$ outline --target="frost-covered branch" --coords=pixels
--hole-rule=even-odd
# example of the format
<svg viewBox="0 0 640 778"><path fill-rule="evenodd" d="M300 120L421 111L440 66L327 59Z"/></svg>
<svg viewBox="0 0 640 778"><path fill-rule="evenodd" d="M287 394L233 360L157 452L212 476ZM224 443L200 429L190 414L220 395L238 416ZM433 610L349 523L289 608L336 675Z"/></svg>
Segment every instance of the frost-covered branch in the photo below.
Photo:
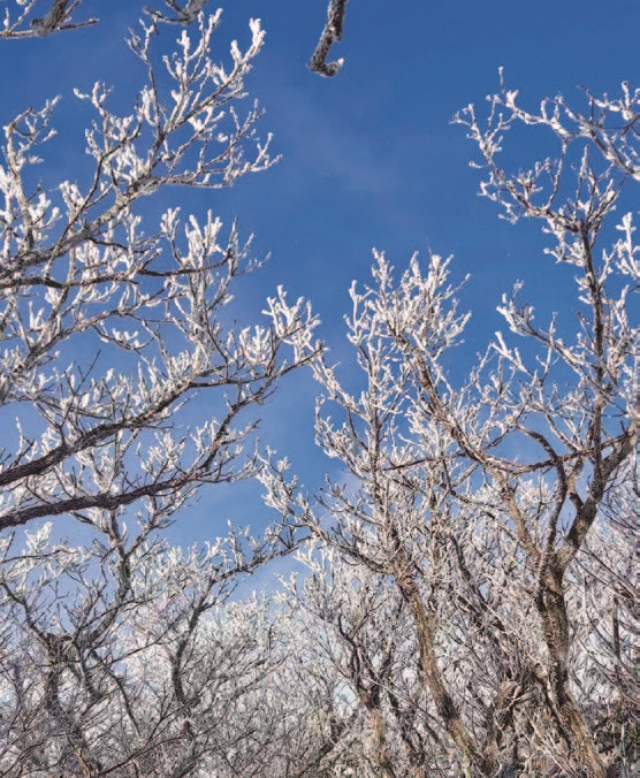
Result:
<svg viewBox="0 0 640 778"><path fill-rule="evenodd" d="M81 4L83 0L51 0L48 12L42 17L32 17L32 11L39 0L15 0L17 8L12 16L9 9L5 9L3 24L0 30L0 38L10 39L14 38L45 37L61 31L75 30L94 25L99 21L94 18L79 21L71 15ZM28 21L29 25L24 27Z"/></svg>
<svg viewBox="0 0 640 778"><path fill-rule="evenodd" d="M36 151L50 138L54 101L40 111L28 110L6 126L5 164L0 172L5 204L1 215L0 333L5 349L1 358L0 397L5 414L31 408L28 429L19 421L14 450L5 449L0 471L1 496L0 527L6 528L65 513L100 528L103 516L139 503L151 524L161 523L201 485L248 477L256 468L241 455L243 443L255 425L240 421L250 406L263 403L281 377L310 359L316 348L310 337L315 322L303 301L290 305L283 292L269 304L264 325L242 329L226 328L222 313L233 297L229 287L254 267L234 225L225 241L221 222L210 211L203 223L192 214L182 226L178 208L168 208L155 231L144 230L137 200L170 185L213 187L229 186L240 176L271 165L266 147L258 143L255 158L246 161L243 150L258 115L254 107L243 121L229 104L242 96L242 81L262 43L262 30L252 21L252 42L244 53L233 43L231 69L213 63L208 53L220 13L200 21L200 34L195 46L185 30L177 53L165 60L166 77L156 74L151 54L152 29L143 26L144 38L132 37L131 48L148 68L149 79L131 115L121 117L108 110L108 91L101 85L80 98L89 102L99 118L87 133L87 150L96 167L87 187L63 180L54 191L30 190L25 182ZM217 391L213 414L192 432L178 421L194 398ZM88 356L72 359L73 349ZM230 125L223 128L228 107Z"/></svg>
<svg viewBox="0 0 640 778"><path fill-rule="evenodd" d="M332 62L326 62L333 44L342 40L347 0L330 0L327 10L327 21L308 65L310 70L327 77L333 77L338 73L344 63L342 58Z"/></svg>

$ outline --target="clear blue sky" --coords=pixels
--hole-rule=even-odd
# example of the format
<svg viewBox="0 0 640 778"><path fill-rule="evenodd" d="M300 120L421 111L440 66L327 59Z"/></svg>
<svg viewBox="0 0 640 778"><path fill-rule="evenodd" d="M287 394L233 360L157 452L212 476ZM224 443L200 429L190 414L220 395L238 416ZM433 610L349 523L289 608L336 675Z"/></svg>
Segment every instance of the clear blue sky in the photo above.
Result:
<svg viewBox="0 0 640 778"><path fill-rule="evenodd" d="M638 86L638 41L640 9L636 0L539 0L527 3L510 0L394 0L349 0L344 39L331 53L345 58L344 68L335 79L323 79L305 69L326 17L326 0L232 0L225 9L217 38L222 58L232 37L248 42L248 18L260 17L267 32L266 45L246 86L265 110L261 133L274 132L274 150L282 154L280 165L265 173L245 179L232 191L173 193L171 200L202 214L210 207L228 223L237 215L242 233L254 233L256 254L272 253L268 266L245 285L243 302L250 316L281 282L292 296L309 296L324 323L322 335L340 360L347 360L341 317L348 309L347 290L353 278L368 282L372 247L383 249L401 270L414 251L455 255L455 276L473 276L462 295L463 307L474 311L469 350L480 350L500 324L494 308L515 279L522 278L532 299L558 309L563 300L549 282L550 262L541 255L541 241L531 225L510 226L498 220L495 206L477 197L479 173L468 166L476 151L460 127L449 125L454 113L469 103L483 104L485 95L498 89L498 68L504 65L507 84L520 90L524 103L534 108L543 96L563 92L570 100L581 101L580 84L595 92L616 92L623 78ZM97 78L115 86L117 95L131 96L142 74L122 40L144 3L136 0L85 0L79 18L95 15L102 18L102 25L44 40L0 42L2 126L18 111L60 92L64 96L54 123L60 133L44 180L75 176L83 152L82 125L71 87L89 88ZM326 463L312 450L313 385L302 375L290 381L266 412L263 438L288 455L310 488L321 484ZM254 520L265 513L256 502L240 501L232 494L204 499L178 533L186 543L210 533L208 510L223 518Z"/></svg>

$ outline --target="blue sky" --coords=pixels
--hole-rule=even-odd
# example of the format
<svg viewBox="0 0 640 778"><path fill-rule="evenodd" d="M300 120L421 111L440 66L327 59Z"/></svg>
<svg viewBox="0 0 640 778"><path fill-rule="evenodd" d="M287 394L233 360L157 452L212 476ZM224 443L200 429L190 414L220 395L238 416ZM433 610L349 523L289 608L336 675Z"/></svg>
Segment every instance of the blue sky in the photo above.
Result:
<svg viewBox="0 0 640 778"><path fill-rule="evenodd" d="M266 46L246 84L252 98L257 98L265 111L261 133L274 132L274 149L283 160L270 171L244 179L234 190L172 194L186 212L204 213L210 207L228 224L237 215L242 235L253 234L256 255L272 254L267 267L246 282L240 300L252 320L266 296L282 283L292 296L308 296L323 321L322 336L340 361L348 359L341 320L349 305L347 291L353 278L368 283L372 247L385 251L401 271L414 251L455 255L454 277L472 276L462 295L462 308L474 311L465 353L473 355L501 325L495 308L516 279L524 279L529 296L539 305L553 311L563 305L563 290L554 284L559 272L541 252L544 244L533 225L511 226L498 220L495 206L477 197L480 173L468 167L476 152L460 127L449 125L454 113L471 102L481 106L486 95L499 89L498 68L503 65L508 86L519 89L524 103L534 108L542 97L560 92L579 104L581 84L596 92L616 92L623 78L637 86L637 43L640 15L637 2L622 0L606 4L592 0L539 0L529 3L500 0L417 1L349 0L343 43L331 52L346 59L338 77L325 80L305 68L326 18L326 0L232 0L225 9L217 38L222 58L232 37L249 42L248 18L260 17L267 32ZM144 5L136 0L86 0L78 17L100 16L101 25L39 41L0 41L1 123L6 124L16 112L58 93L64 96L54 123L60 134L43 171L45 181L80 175L84 121L72 94L73 85L86 89L98 78L115 87L114 99L132 97L142 74L122 39ZM319 487L328 464L313 448L314 387L307 375L291 379L265 413L262 438L289 456L309 487ZM230 489L206 498L181 522L176 536L187 543L224 530L224 518L261 524L266 518L254 488L246 500ZM165 41L178 30L164 29Z"/></svg>

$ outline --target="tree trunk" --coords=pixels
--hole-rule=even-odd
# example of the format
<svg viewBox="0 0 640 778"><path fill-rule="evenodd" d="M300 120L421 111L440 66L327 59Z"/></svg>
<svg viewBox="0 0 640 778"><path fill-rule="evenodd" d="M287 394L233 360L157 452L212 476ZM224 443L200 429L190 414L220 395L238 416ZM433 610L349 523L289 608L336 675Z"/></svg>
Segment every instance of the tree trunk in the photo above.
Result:
<svg viewBox="0 0 640 778"><path fill-rule="evenodd" d="M569 646L569 629L563 590L562 573L550 571L546 577L544 588L537 600L538 611L541 617L546 643L549 653L548 681L552 699L556 706L555 712L561 725L563 738L567 741L572 754L583 768L589 778L607 778L607 771L601 758L594 746L593 738L574 701L569 688L567 662Z"/></svg>
<svg viewBox="0 0 640 778"><path fill-rule="evenodd" d="M447 732L462 753L466 776L483 776L488 775L485 770L485 761L481 758L471 735L464 726L455 702L447 690L437 663L433 643L433 632L431 622L418 588L409 571L408 562L402 548L398 547L394 575L397 584L411 611L417 635L419 647L420 666L427 688L430 693Z"/></svg>

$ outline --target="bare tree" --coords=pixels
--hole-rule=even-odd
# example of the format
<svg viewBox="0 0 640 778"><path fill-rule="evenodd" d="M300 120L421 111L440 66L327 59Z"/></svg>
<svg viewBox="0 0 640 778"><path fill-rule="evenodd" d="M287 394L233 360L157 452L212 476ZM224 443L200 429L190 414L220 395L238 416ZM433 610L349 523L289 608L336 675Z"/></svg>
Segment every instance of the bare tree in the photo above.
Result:
<svg viewBox="0 0 640 778"><path fill-rule="evenodd" d="M0 400L5 434L0 462L0 772L7 776L186 776L229 759L229 751L243 737L247 764L273 734L261 724L257 694L277 665L266 618L257 605L219 611L239 578L270 559L289 553L297 544L296 529L282 522L257 539L238 529L203 552L170 549L158 536L202 487L253 477L262 466L253 450L257 413L284 375L308 362L319 348L311 339L315 321L303 300L289 305L282 290L267 300L264 323L253 327L235 324L230 303L241 276L258 268L234 225L226 235L215 215L180 217L180 208L166 206L172 186L225 189L243 175L268 169L273 159L255 134L258 106L239 113L244 79L263 43L259 22L251 22L251 41L244 51L233 41L229 64L215 64L210 51L221 12L208 17L200 12L195 34L184 31L174 52L157 67L151 45L157 41L157 18L128 42L149 76L129 114L119 115L109 108L109 90L97 83L90 94L75 94L96 116L85 135L91 170L72 171L84 184L66 178L47 189L34 182L33 168L51 137L56 99L7 121L0 178L3 201L0 215ZM78 3L56 5L40 27L49 33L62 28ZM91 534L87 546L62 540L75 522ZM165 211L156 222L148 199L161 193Z"/></svg>
<svg viewBox="0 0 640 778"><path fill-rule="evenodd" d="M307 769L314 766L315 774L330 767L335 771L354 770L358 776L394 776L389 749L395 748L398 739L391 736L385 709L389 704L388 697L402 672L402 661L407 635L404 603L383 578L361 568L355 569L334 550L312 546L297 558L304 563L306 575L300 585L296 575L285 583L284 615L289 612L293 635L291 654L295 657L292 669L297 671L300 677L291 686L300 686L309 697L300 708L314 711L321 724L332 723L328 729L329 739L308 738L315 745L316 759L308 753L297 758ZM317 693L320 688L327 688L326 703Z"/></svg>
<svg viewBox="0 0 640 778"><path fill-rule="evenodd" d="M254 267L234 227L224 241L221 222L210 213L202 224L192 214L181 229L178 208L166 210L156 231L143 230L138 201L172 185L208 188L229 187L242 175L269 167L268 144L258 145L254 159L244 158L245 141L252 141L258 112L255 106L242 119L230 103L242 95L243 79L262 43L262 31L254 22L252 44L243 54L234 43L230 70L214 64L207 53L221 14L200 19L200 36L195 45L183 34L180 53L166 60L168 84L155 73L150 52L152 27L143 27L143 38L132 37L130 47L148 69L149 77L132 114L120 117L108 110L108 91L98 83L91 94L76 94L96 112L95 126L87 132L88 152L96 165L86 188L64 180L50 193L28 184L36 148L53 135L50 126L55 100L39 111L29 109L6 125L5 163L1 182L6 201L1 215L2 267L0 275L3 350L0 395L3 409L29 421L19 428L15 447L4 449L0 485L4 488L0 530L20 526L37 519L66 513L102 532L111 522L111 514L139 503L143 525L158 528L201 485L248 477L256 468L241 455L242 443L256 423L241 424L247 408L263 403L281 377L310 359L313 319L302 301L288 306L283 293L268 302L268 324L251 329L226 328L221 314L231 299L230 285ZM179 423L190 400L208 392L213 413L195 431ZM228 126L223 126L222 106L228 106Z"/></svg>
<svg viewBox="0 0 640 778"><path fill-rule="evenodd" d="M640 284L633 214L615 215L640 177L637 124L640 96L624 86L621 99L588 97L584 116L557 98L528 113L506 87L493 99L486 127L470 106L457 118L480 149L486 178L480 191L499 205L508 220L536 219L550 239L549 255L574 273L572 319L563 312L542 327L513 291L499 308L512 334L499 333L462 380L454 380L445 367L468 322L449 282L450 261L434 255L423 268L415 257L398 281L383 254L375 254L372 287L353 286L349 336L361 374L354 392L312 339L315 320L302 300L289 305L282 290L268 300L265 325L238 328L229 313L233 290L243 274L257 268L233 225L227 236L213 214L180 220L178 208L167 208L155 225L141 199L175 187L223 188L272 164L267 145L255 139L256 106L242 118L235 108L264 35L255 21L247 51L232 43L230 65L215 64L209 49L221 15L204 16L204 2L165 2L171 14L152 10L129 44L149 75L129 115L114 113L103 85L77 96L97 117L85 136L92 168L83 185L68 179L46 189L30 175L51 129L56 100L6 121L0 220L0 405L6 423L0 460L0 772L9 778L67 776L130 778L201 776L384 776L388 778L546 776L624 778L638 769L640 625L637 562L640 541L638 317L633 305ZM287 476L287 464L250 451L259 409L283 376L309 363L323 388L316 423L318 443L344 470L312 503ZM202 487L258 476L282 518L259 539L238 530L201 551L170 548L159 535ZM309 530L317 543L304 559L309 575L272 601L229 602L239 577L293 550ZM547 130L559 146L555 155L514 176L498 165L500 147L515 123ZM72 17L80 2L55 2L44 17L30 21L34 2L23 3L17 20L6 19L3 37L47 35L82 25ZM345 3L333 2L315 60L319 71L337 72L325 57L342 32ZM151 50L163 23L188 26L197 19L199 35L184 32L162 71ZM90 545L63 541L60 517L92 533ZM207 415L192 427L195 398L208 400Z"/></svg>
<svg viewBox="0 0 640 778"><path fill-rule="evenodd" d="M440 759L423 765L428 774L481 776L558 774L596 778L628 774L638 767L638 515L639 334L634 296L640 289L640 268L632 213L615 218L615 209L639 176L636 126L640 96L624 86L621 99L589 97L585 116L569 108L562 98L544 102L536 115L518 107L515 93L505 89L492 100L487 127L482 129L471 106L458 117L480 149L488 176L480 191L503 207L507 219L535 218L552 240L548 252L556 262L574 271L571 319L565 310L545 327L534 322L533 308L506 294L499 310L521 347L499 333L464 381L455 384L444 368L469 319L457 311L456 290L448 284L449 261L433 255L424 269L415 257L397 282L384 255L375 254L374 285L361 291L353 284L349 336L365 389L351 392L322 355L314 363L315 375L324 388L315 427L322 450L344 465L344 482L329 482L316 507L287 480L286 467L263 472L269 503L304 526L355 565L385 578L405 601L418 647L414 662L415 679L429 700L422 722ZM516 122L548 129L560 148L558 155L513 176L498 166L497 155ZM398 749L388 774L411 775L407 750Z"/></svg>
<svg viewBox="0 0 640 778"><path fill-rule="evenodd" d="M162 543L137 543L130 550L100 542L89 548L49 542L51 525L28 538L29 553L11 554L11 542L4 542L0 602L4 620L0 666L0 764L6 777L33 775L193 776L205 769L226 770L230 761L255 767L278 732L263 716L268 685L283 658L272 647L279 637L267 614L267 605L256 600L224 605L240 574L254 570L261 555L286 552L275 535L270 548L253 549L253 554L243 553L241 539L211 544L205 552L185 552ZM237 769L235 775L255 774Z"/></svg>

